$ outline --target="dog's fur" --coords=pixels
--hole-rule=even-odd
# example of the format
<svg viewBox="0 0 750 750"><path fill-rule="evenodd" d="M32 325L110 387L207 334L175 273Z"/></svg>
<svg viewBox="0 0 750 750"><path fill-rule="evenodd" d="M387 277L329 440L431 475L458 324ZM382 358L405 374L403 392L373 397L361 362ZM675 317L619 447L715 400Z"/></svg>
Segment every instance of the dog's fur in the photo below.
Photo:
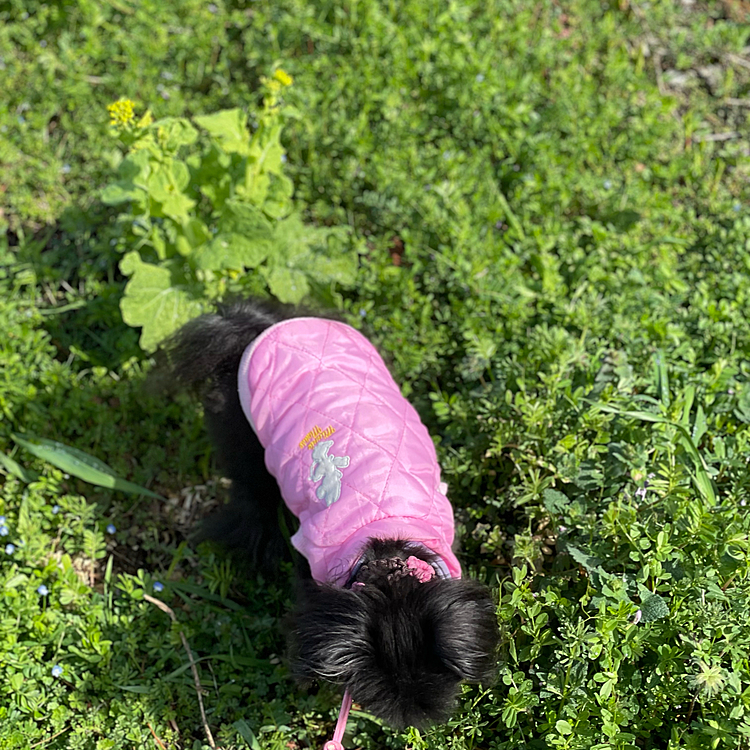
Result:
<svg viewBox="0 0 750 750"><path fill-rule="evenodd" d="M433 580L423 583L405 572L401 563L412 554L430 563L434 559L423 547L410 545L409 540L372 540L362 552L362 564L343 587L313 582L307 572L292 619L291 638L292 670L302 682L322 679L349 689L354 700L393 727L424 726L448 719L461 681L481 682L492 678L498 634L493 604L487 589L471 579ZM241 409L236 378L243 351L262 331L278 322L302 314L295 308L251 300L220 307L218 313L201 316L184 326L165 346L173 386L201 389L207 424L222 469L231 480L231 500L224 510L208 522L204 532L240 553L260 568L270 569L290 551L278 524L282 513L291 521L274 478L265 470L263 449ZM352 588L354 582L367 584Z"/></svg>

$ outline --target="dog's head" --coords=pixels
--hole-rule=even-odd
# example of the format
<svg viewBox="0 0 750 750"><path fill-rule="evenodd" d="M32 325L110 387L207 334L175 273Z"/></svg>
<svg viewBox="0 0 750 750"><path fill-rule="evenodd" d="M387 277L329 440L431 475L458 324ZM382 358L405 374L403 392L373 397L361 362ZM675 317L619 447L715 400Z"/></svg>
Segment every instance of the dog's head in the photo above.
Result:
<svg viewBox="0 0 750 750"><path fill-rule="evenodd" d="M358 575L358 584L350 589L309 582L302 589L293 623L292 643L293 671L302 681L325 680L349 689L354 701L393 727L424 726L446 720L454 706L461 681L480 682L490 679L494 672L498 632L494 605L487 589L477 582L467 579L435 579L422 583L413 575L394 576L384 567L369 566L370 570Z"/></svg>

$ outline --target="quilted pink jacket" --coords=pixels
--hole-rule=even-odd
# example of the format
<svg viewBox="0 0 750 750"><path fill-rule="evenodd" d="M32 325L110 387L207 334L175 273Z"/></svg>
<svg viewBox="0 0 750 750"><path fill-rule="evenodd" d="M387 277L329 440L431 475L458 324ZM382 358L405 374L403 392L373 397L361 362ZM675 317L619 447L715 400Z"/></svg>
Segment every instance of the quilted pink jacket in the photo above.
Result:
<svg viewBox="0 0 750 750"><path fill-rule="evenodd" d="M294 547L307 558L315 580L338 583L347 577L369 538L395 538L420 543L441 557L440 572L447 577L461 577L460 565L451 549L454 536L453 512L442 485L434 445L416 411L403 396L371 342L354 329L342 323L318 318L297 318L281 322L264 331L244 352L238 376L239 392L243 410L265 450L265 464L279 484L285 502L301 523L292 540Z"/></svg>

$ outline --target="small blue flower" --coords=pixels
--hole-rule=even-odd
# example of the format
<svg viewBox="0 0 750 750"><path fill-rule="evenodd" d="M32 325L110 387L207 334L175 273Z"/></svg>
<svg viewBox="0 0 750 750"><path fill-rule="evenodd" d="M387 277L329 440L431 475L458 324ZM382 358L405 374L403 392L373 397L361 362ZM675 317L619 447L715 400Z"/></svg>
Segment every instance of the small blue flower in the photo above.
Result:
<svg viewBox="0 0 750 750"><path fill-rule="evenodd" d="M111 523L107 525L106 529L107 533L111 534L115 534L116 532L116 528L113 523L112 525Z"/></svg>
<svg viewBox="0 0 750 750"><path fill-rule="evenodd" d="M51 508L53 516L58 514L60 510L60 506L56 504Z"/></svg>
<svg viewBox="0 0 750 750"><path fill-rule="evenodd" d="M5 525L6 521L6 517L4 516L0 516L0 525Z"/></svg>
<svg viewBox="0 0 750 750"><path fill-rule="evenodd" d="M733 204L733 209L735 212L739 212L741 209L741 205L740 203L737 203Z"/></svg>
<svg viewBox="0 0 750 750"><path fill-rule="evenodd" d="M475 80L479 83L483 82L485 80L485 76L481 73L480 73L476 75Z"/></svg>
<svg viewBox="0 0 750 750"><path fill-rule="evenodd" d="M6 554L11 555L15 552L15 547L16 546L11 543L10 543L6 545L5 550Z"/></svg>
<svg viewBox="0 0 750 750"><path fill-rule="evenodd" d="M3 525L0 525L0 536L6 536L9 534L9 530L7 526Z"/></svg>
<svg viewBox="0 0 750 750"><path fill-rule="evenodd" d="M366 312L365 308L360 308L359 313L359 314L361 318L365 318L367 313Z"/></svg>
<svg viewBox="0 0 750 750"><path fill-rule="evenodd" d="M61 173L66 174L70 173L71 169L71 168L70 164L65 163L67 164L63 164L61 168Z"/></svg>
<svg viewBox="0 0 750 750"><path fill-rule="evenodd" d="M280 158L282 163L286 163L287 161L287 156L286 154L282 154Z"/></svg>
<svg viewBox="0 0 750 750"><path fill-rule="evenodd" d="M605 180L603 183L603 188L604 186L605 190L610 190L612 187L612 182L609 180Z"/></svg>
<svg viewBox="0 0 750 750"><path fill-rule="evenodd" d="M54 665L51 670L51 672L52 676L57 678L61 676L63 671L62 667L59 665Z"/></svg>
<svg viewBox="0 0 750 750"><path fill-rule="evenodd" d="M153 584L153 590L158 593L162 592L164 588L163 584L159 581L155 581Z"/></svg>
<svg viewBox="0 0 750 750"><path fill-rule="evenodd" d="M37 589L37 593L41 596L47 596L49 592L48 588L43 584L41 584Z"/></svg>

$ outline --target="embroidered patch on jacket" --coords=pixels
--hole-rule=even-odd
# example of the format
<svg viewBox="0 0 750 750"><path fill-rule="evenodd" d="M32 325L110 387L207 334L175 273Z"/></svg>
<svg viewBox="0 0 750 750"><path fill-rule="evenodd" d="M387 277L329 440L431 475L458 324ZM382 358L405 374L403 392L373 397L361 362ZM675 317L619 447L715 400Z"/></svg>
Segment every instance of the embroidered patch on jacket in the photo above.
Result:
<svg viewBox="0 0 750 750"><path fill-rule="evenodd" d="M328 507L339 499L341 492L341 481L343 474L339 469L349 467L350 456L337 457L328 455L328 451L334 445L332 440L317 442L312 452L312 463L310 469L309 477L312 482L322 481L316 492L317 498L325 502Z"/></svg>
<svg viewBox="0 0 750 750"><path fill-rule="evenodd" d="M313 429L308 432L299 443L299 447L303 448L307 447L311 451L316 444L326 437L330 437L336 430L330 425L323 431L319 426L315 425Z"/></svg>

